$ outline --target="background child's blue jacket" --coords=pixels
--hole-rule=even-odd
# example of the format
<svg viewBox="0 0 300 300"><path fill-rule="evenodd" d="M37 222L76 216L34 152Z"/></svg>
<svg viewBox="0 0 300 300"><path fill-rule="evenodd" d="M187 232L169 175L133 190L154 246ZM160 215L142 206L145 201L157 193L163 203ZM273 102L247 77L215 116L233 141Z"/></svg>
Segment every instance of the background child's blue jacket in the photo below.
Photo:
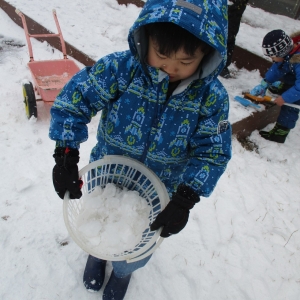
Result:
<svg viewBox="0 0 300 300"><path fill-rule="evenodd" d="M227 92L217 78L225 64L226 56L227 18L227 1L223 0L208 1L158 0L148 0L135 23L130 30L128 39L130 50L111 54L101 59L92 67L85 68L75 75L58 96L51 110L50 138L57 141L56 146L79 148L79 144L87 140L88 136L87 124L97 112L102 111L97 134L98 143L91 152L91 161L99 159L106 155L125 155L142 161L160 177L170 193L175 191L178 185L182 182L190 186L201 196L209 196L226 167L231 155L231 127L228 121L229 102ZM159 69L147 65L144 59L147 54L148 41L144 33L143 25L152 22L174 22L212 46L215 50L209 57L205 58L198 72L189 78L181 82L170 97L166 99L169 81L168 75Z"/></svg>
<svg viewBox="0 0 300 300"><path fill-rule="evenodd" d="M284 101L288 103L292 103L296 102L300 100L300 50L298 50L292 55L285 56L284 62L274 63L268 71L265 76L265 80L269 83L273 83L277 81L282 81L292 87L280 95L283 97Z"/></svg>

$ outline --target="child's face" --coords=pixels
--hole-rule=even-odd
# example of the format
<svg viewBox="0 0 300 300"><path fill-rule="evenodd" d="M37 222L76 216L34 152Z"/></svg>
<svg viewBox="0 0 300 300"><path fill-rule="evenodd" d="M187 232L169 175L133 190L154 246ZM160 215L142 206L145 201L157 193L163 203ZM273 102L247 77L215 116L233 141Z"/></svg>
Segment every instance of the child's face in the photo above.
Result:
<svg viewBox="0 0 300 300"><path fill-rule="evenodd" d="M275 62L283 62L284 60L284 58L280 57L271 57L272 61Z"/></svg>
<svg viewBox="0 0 300 300"><path fill-rule="evenodd" d="M159 68L161 70L165 72L169 75L169 81L174 82L179 80L183 80L189 77L194 74L204 56L204 54L200 48L196 50L195 54L192 56L187 55L184 51L180 49L180 50L168 57L159 53L158 48L150 37L149 39L148 58L148 64L153 67Z"/></svg>

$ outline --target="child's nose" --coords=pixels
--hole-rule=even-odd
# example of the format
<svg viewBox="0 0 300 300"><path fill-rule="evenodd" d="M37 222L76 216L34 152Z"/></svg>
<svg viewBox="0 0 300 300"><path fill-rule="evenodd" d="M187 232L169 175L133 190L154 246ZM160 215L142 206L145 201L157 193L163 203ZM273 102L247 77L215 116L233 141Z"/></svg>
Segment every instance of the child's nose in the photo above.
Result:
<svg viewBox="0 0 300 300"><path fill-rule="evenodd" d="M169 74L174 74L178 72L178 67L175 65L169 64L167 64L163 66L165 71Z"/></svg>

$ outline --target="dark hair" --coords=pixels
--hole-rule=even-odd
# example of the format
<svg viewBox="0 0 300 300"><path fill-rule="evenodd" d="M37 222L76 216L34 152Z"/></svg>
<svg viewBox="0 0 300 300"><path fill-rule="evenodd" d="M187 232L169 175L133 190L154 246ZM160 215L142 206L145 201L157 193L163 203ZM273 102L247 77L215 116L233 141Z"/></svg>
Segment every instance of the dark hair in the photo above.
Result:
<svg viewBox="0 0 300 300"><path fill-rule="evenodd" d="M191 56L194 55L197 49L200 48L203 53L206 54L210 53L213 49L210 45L201 40L188 31L177 25L173 23L165 22L158 22L156 23L152 23L145 25L146 33L152 38L154 43L157 44L159 53L163 55L169 56L178 50L183 49L186 54Z"/></svg>

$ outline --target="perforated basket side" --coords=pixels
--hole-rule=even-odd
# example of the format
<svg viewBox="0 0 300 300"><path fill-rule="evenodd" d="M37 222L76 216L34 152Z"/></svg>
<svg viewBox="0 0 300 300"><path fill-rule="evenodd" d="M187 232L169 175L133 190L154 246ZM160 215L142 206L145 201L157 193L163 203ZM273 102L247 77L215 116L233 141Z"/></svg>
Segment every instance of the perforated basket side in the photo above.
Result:
<svg viewBox="0 0 300 300"><path fill-rule="evenodd" d="M169 200L167 190L156 174L138 161L122 156L105 156L103 159L93 162L82 169L79 173L84 183L82 190L83 194L91 193L96 186L105 187L108 182L113 183L122 188L125 187L129 190L134 190L138 192L141 197L145 198L148 203L151 207L151 211L149 217L149 225L153 222L158 214L164 209ZM96 257L112 261L125 260L136 258L143 254L155 244L159 242L161 229L152 232L149 227L144 230L141 240L133 249L129 249L121 253L107 253L103 250L101 253L88 247L77 231L76 224L77 218L82 208L82 199L71 200L66 192L64 204L64 217L66 226L69 233L74 240L83 250ZM152 253L149 250L149 255Z"/></svg>

